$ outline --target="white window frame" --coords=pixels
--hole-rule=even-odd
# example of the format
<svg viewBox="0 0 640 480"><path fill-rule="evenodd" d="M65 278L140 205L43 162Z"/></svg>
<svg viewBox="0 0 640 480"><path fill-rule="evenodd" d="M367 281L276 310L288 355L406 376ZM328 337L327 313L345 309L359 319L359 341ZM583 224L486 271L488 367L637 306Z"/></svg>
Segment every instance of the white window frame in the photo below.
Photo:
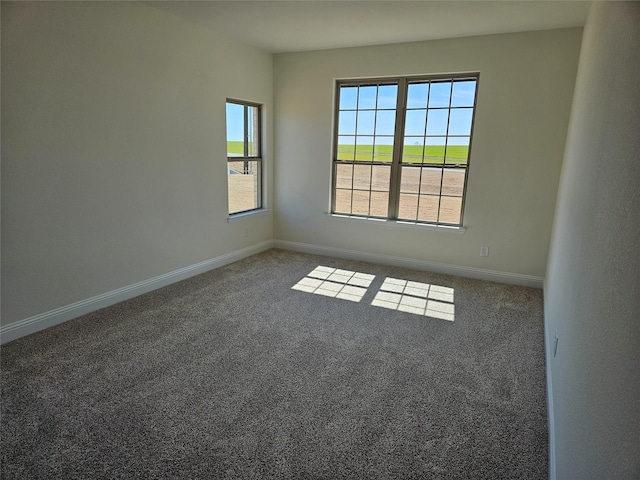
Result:
<svg viewBox="0 0 640 480"><path fill-rule="evenodd" d="M243 216L263 209L263 190L262 185L264 168L263 164L262 123L262 104L238 99L227 98L225 105L230 104L241 105L244 109L243 119L244 123L243 128L244 132L243 139L243 151L241 155L229 155L228 141L228 131L227 134L227 180L228 196L231 192L231 187L229 184L229 176L233 165L241 164L241 167L233 168L234 171L241 171L246 173L250 166L250 162L256 162L257 170L257 190L255 193L254 204L253 208L231 211L231 206L229 200L228 211L229 218ZM249 108L256 108L256 113L253 125L250 125L248 112ZM253 132L254 139L253 144L255 151L251 152L251 137L250 132Z"/></svg>

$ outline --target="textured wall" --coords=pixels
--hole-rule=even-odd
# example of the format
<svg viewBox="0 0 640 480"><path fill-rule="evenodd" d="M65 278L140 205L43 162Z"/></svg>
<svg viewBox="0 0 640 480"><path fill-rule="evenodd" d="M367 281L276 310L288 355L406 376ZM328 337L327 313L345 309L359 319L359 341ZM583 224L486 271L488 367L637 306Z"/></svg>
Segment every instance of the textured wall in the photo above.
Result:
<svg viewBox="0 0 640 480"><path fill-rule="evenodd" d="M277 160L274 228L276 239L388 255L394 255L427 261L544 277L551 229L581 40L581 29L559 30L301 53L274 55L275 144ZM337 78L355 78L410 74L460 72L479 71L480 76L464 223L467 228L465 235L397 226L381 227L378 223L339 220L323 214L329 209L334 85ZM490 257L479 256L481 244L490 246Z"/></svg>
<svg viewBox="0 0 640 480"><path fill-rule="evenodd" d="M564 480L639 479L640 473L640 315L640 3L604 2L593 5L585 30L560 186L545 288L545 312L554 422L551 429L552 478ZM557 355L552 357L556 330L559 336ZM553 460L555 446L555 477Z"/></svg>
<svg viewBox="0 0 640 480"><path fill-rule="evenodd" d="M2 2L2 325L14 322L237 250L272 238L272 218L268 215L251 219L251 236L243 237L245 223L227 224L225 109L225 97L244 98L266 104L268 146L271 142L272 56L236 43L146 5L129 2Z"/></svg>

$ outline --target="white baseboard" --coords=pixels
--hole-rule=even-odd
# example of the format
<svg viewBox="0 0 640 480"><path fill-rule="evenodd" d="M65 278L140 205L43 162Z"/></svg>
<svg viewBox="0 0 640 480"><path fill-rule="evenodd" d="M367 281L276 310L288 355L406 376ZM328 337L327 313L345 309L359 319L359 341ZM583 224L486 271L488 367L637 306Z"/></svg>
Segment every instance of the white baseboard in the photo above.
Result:
<svg viewBox="0 0 640 480"><path fill-rule="evenodd" d="M556 480L556 467L555 444L555 423L553 401L553 391L552 378L550 368L550 355L549 348L545 348L547 359L546 364L547 388L548 422L548 433L549 437L548 441L549 449L549 480ZM549 342L545 342L546 345Z"/></svg>
<svg viewBox="0 0 640 480"><path fill-rule="evenodd" d="M495 271L477 268L432 262L422 260L357 251L282 240L274 240L274 247L282 249L333 257L355 260L433 272L483 280L537 288L542 288L544 282L542 277Z"/></svg>
<svg viewBox="0 0 640 480"><path fill-rule="evenodd" d="M143 294L205 272L234 262L274 247L272 239L252 246L248 247L155 277L62 307L46 312L0 327L0 343L3 344L24 336L50 327L97 310Z"/></svg>
<svg viewBox="0 0 640 480"><path fill-rule="evenodd" d="M547 392L548 435L549 461L549 480L556 480L556 462L555 439L555 424L552 369L551 365L554 345L555 332L551 332L549 328L547 315L545 313L544 320L545 350L546 382ZM546 280L542 290L546 292Z"/></svg>

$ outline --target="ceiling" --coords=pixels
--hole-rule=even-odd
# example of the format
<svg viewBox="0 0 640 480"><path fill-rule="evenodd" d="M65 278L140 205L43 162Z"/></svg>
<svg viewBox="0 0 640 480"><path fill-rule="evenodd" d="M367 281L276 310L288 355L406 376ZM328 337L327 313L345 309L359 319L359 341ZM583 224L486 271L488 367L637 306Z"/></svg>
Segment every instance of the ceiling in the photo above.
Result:
<svg viewBox="0 0 640 480"><path fill-rule="evenodd" d="M149 1L144 3L219 32L244 43L266 51L276 53L395 43L458 37L583 26L586 20L590 2L584 1L381 1L337 1L305 0L275 1L268 0L256 1L235 0L231 1Z"/></svg>

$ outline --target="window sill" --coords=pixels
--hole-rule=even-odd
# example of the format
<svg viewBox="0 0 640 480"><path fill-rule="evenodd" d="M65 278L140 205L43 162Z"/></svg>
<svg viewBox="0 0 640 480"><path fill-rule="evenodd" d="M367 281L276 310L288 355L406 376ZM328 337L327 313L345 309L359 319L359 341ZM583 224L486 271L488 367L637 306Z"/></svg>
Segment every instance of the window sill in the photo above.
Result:
<svg viewBox="0 0 640 480"><path fill-rule="evenodd" d="M374 223L385 226L408 228L420 230L425 230L450 233L464 234L467 228L462 226L462 227L439 225L432 225L414 222L371 218L367 218L347 215L335 214L326 212L326 216L340 221L348 220L352 222L369 223Z"/></svg>
<svg viewBox="0 0 640 480"><path fill-rule="evenodd" d="M254 210L229 215L227 219L228 223L233 223L253 217L258 216L263 216L267 214L270 210L266 208Z"/></svg>

